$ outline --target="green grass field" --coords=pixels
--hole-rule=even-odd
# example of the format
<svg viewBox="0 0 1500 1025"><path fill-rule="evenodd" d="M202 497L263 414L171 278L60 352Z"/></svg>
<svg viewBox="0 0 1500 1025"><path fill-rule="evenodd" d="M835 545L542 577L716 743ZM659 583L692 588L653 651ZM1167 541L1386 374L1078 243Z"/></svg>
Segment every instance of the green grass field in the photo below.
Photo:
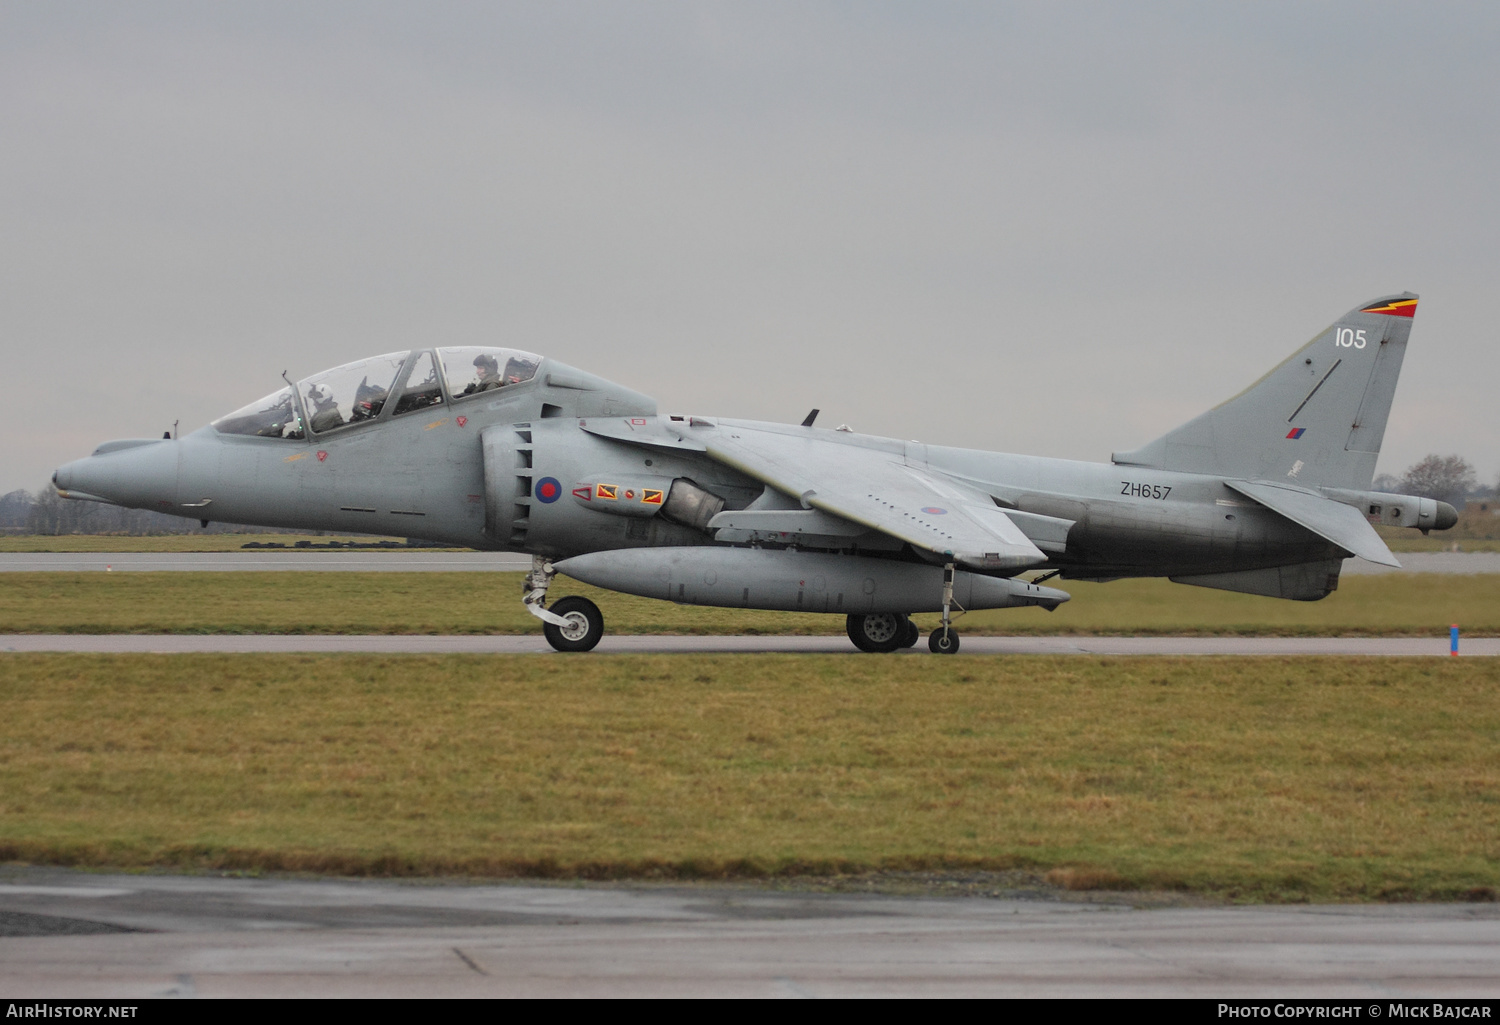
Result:
<svg viewBox="0 0 1500 1025"><path fill-rule="evenodd" d="M1175 889L1228 900L1494 899L1500 880L1500 660L1157 658L870 659L832 656L616 656L595 658L426 656L109 656L0 654L6 725L0 733L0 859L93 866L501 876L717 878L925 869L1029 870L1074 888Z"/></svg>
<svg viewBox="0 0 1500 1025"><path fill-rule="evenodd" d="M314 633L519 634L539 632L538 622L520 607L520 573L327 573L323 572L139 573L0 573L0 633ZM1162 579L1105 583L1063 582L1074 599L1051 614L1034 608L971 613L956 621L962 633L977 634L1372 636L1441 636L1456 622L1471 636L1500 635L1500 579L1493 576L1391 575L1346 578L1336 593L1316 603L1293 602L1173 584ZM844 629L842 616L698 608L606 592L559 578L551 593L554 598L573 593L589 596L603 609L608 631L630 634L840 634ZM917 616L925 631L937 625L937 615Z"/></svg>

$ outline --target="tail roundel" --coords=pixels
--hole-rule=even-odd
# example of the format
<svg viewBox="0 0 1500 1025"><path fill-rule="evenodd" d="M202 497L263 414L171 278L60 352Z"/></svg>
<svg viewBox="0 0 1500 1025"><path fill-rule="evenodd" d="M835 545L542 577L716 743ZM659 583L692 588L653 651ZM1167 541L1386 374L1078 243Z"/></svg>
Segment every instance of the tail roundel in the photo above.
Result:
<svg viewBox="0 0 1500 1025"><path fill-rule="evenodd" d="M1413 292L1383 297L1353 309L1243 392L1137 450L1113 454L1114 463L1248 479L1283 480L1289 483L1367 489L1371 483L1419 297Z"/></svg>

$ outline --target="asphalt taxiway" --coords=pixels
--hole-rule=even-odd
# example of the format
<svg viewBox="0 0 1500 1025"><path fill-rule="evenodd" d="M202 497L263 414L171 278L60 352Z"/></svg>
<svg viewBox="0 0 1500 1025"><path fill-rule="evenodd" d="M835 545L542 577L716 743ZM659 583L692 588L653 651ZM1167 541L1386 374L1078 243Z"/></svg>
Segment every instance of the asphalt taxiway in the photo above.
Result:
<svg viewBox="0 0 1500 1025"><path fill-rule="evenodd" d="M0 995L9 997L298 996L1056 996L1345 997L1375 1000L1500 997L1500 906L1491 904L1136 909L1121 903L980 897L946 898L787 892L728 885L570 887L342 880L106 875L33 868L0 870Z"/></svg>
<svg viewBox="0 0 1500 1025"><path fill-rule="evenodd" d="M347 653L394 654L556 654L539 634L515 636L435 635L248 635L18 634L0 635L0 651L98 653ZM1087 637L997 637L963 636L958 655L1194 655L1450 657L1449 638ZM820 653L858 655L844 636L704 636L606 635L594 651L601 654ZM1461 639L1461 657L1500 655L1500 638ZM930 655L924 643L899 655Z"/></svg>

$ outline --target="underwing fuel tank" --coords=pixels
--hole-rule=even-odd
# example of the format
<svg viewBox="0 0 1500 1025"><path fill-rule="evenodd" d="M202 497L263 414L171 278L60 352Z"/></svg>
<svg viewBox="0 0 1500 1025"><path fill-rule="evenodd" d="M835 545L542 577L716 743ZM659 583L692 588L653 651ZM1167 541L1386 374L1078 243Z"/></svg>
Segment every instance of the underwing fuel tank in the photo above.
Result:
<svg viewBox="0 0 1500 1025"><path fill-rule="evenodd" d="M554 563L557 571L588 584L617 591L684 604L844 614L937 612L942 610L943 570L938 566L828 553L703 546L603 551L577 556ZM1021 581L957 571L953 584L956 604L966 610L1037 606L1050 610L1070 599L1066 592Z"/></svg>

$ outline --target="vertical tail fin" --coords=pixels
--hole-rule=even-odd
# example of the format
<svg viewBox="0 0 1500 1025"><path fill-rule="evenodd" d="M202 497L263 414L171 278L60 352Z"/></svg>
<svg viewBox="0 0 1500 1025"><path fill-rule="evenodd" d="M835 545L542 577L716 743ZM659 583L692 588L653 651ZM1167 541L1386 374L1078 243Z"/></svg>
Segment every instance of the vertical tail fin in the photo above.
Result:
<svg viewBox="0 0 1500 1025"><path fill-rule="evenodd" d="M1112 455L1114 463L1180 471L1361 489L1370 487L1418 299L1413 293L1384 297L1350 311L1246 390L1140 449Z"/></svg>

